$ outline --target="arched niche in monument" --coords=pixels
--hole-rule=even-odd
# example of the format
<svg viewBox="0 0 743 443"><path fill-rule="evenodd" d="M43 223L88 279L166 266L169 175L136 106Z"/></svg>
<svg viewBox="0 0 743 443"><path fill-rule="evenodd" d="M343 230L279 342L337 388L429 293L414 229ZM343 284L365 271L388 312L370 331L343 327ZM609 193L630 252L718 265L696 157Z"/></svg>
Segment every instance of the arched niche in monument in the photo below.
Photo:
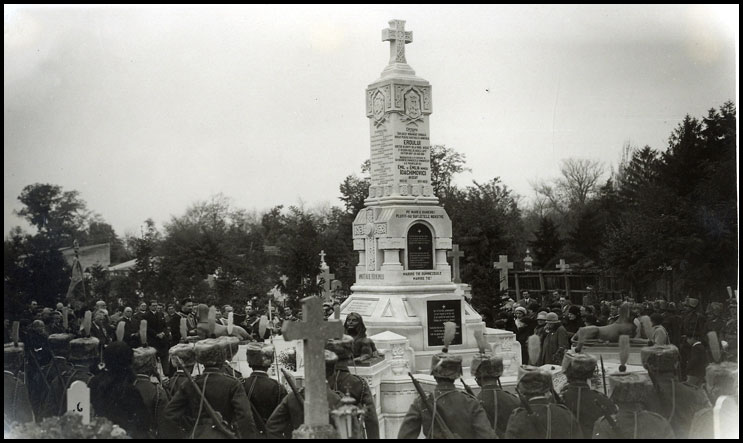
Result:
<svg viewBox="0 0 743 443"><path fill-rule="evenodd" d="M407 231L406 268L407 270L429 270L434 269L434 253L433 234L430 227L422 222L414 222Z"/></svg>

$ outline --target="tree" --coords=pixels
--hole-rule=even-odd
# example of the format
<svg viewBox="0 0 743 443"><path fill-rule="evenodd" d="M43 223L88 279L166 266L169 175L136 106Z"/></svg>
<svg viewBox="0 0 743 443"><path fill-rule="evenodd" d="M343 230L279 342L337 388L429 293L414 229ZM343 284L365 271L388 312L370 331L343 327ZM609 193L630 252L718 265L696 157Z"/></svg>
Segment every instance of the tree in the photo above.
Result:
<svg viewBox="0 0 743 443"><path fill-rule="evenodd" d="M453 190L452 180L456 174L466 171L471 171L470 168L465 167L466 161L465 155L443 145L433 145L430 152L431 164L431 180L434 193L441 200Z"/></svg>
<svg viewBox="0 0 743 443"><path fill-rule="evenodd" d="M19 216L24 218L32 225L36 227L41 234L46 235L57 244L71 243L78 233L85 230L85 225L90 214L87 210L85 202L80 199L78 191L62 191L61 187L56 185L36 183L25 187L18 198L24 204L24 208L14 212Z"/></svg>
<svg viewBox="0 0 743 443"><path fill-rule="evenodd" d="M535 264L543 267L546 267L554 261L562 247L562 243L556 226L549 217L541 217L539 228L535 233L535 240L529 243L535 255Z"/></svg>

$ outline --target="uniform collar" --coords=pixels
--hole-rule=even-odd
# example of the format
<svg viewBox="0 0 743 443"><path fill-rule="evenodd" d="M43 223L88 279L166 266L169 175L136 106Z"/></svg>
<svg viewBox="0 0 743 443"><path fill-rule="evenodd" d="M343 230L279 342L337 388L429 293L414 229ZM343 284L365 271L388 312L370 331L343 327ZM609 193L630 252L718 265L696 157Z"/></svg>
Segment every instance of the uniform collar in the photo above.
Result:
<svg viewBox="0 0 743 443"><path fill-rule="evenodd" d="M436 389L438 391L449 391L456 390L456 387L453 382L443 382L437 384Z"/></svg>
<svg viewBox="0 0 743 443"><path fill-rule="evenodd" d="M258 370L254 370L253 372L252 370L251 376L255 375L257 377L262 377L267 378L268 376L268 375L266 371Z"/></svg>
<svg viewBox="0 0 743 443"><path fill-rule="evenodd" d="M548 404L550 403L550 399L548 397L544 396L536 396L538 397L533 397L528 400L529 404Z"/></svg>
<svg viewBox="0 0 743 443"><path fill-rule="evenodd" d="M222 367L220 366L212 367L214 366L210 367L206 367L204 368L203 373L222 373Z"/></svg>
<svg viewBox="0 0 743 443"><path fill-rule="evenodd" d="M568 386L581 387L589 388L587 381L583 380L577 380L575 381L569 381Z"/></svg>

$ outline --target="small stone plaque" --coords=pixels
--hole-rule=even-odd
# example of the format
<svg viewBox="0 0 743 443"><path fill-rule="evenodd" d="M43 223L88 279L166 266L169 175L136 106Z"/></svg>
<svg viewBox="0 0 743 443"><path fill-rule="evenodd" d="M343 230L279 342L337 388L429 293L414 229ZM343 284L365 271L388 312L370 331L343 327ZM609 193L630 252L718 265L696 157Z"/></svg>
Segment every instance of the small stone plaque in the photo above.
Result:
<svg viewBox="0 0 743 443"><path fill-rule="evenodd" d="M427 312L428 326L427 330L428 346L441 346L445 343L443 341L444 333L444 322L450 321L456 323L456 333L452 344L462 344L461 300L432 300L427 302Z"/></svg>
<svg viewBox="0 0 743 443"><path fill-rule="evenodd" d="M347 313L356 312L363 316L371 316L376 308L379 300L361 300L357 299L351 301L344 310Z"/></svg>
<svg viewBox="0 0 743 443"><path fill-rule="evenodd" d="M433 244L432 233L428 227L421 223L416 223L409 229L407 237L408 255L408 270L428 270L433 269Z"/></svg>
<svg viewBox="0 0 743 443"><path fill-rule="evenodd" d="M82 424L90 424L90 390L84 382L80 380L73 382L67 392L67 410L82 415Z"/></svg>

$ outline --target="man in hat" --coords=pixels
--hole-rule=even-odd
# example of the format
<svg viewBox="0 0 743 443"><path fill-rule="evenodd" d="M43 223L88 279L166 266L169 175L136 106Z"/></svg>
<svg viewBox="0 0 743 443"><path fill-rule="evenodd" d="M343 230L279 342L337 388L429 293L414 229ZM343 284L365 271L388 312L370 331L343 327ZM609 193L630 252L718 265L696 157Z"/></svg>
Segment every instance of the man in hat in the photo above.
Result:
<svg viewBox="0 0 743 443"><path fill-rule="evenodd" d="M379 439L379 425L376 413L376 408L371 391L365 380L358 376L350 373L349 366L354 364L353 357L353 338L345 334L341 339L334 339L328 340L325 348L336 354L338 358L335 370L327 379L328 384L330 388L342 395L347 393L356 400L356 406L365 408L365 425L367 438L372 439Z"/></svg>
<svg viewBox="0 0 743 443"><path fill-rule="evenodd" d="M147 421L147 432L150 438L158 438L159 434L159 426L164 416L165 408L169 399L166 392L160 383L153 382L152 378L156 379L157 369L157 350L153 347L150 346L146 347L140 347L133 349L133 360L132 367L136 375L134 385L140 394L145 406Z"/></svg>
<svg viewBox="0 0 743 443"><path fill-rule="evenodd" d="M366 334L366 328L361 315L353 311L347 315L344 325L345 333L353 338L353 354L355 363L360 363L374 357L379 356L374 342Z"/></svg>
<svg viewBox="0 0 743 443"><path fill-rule="evenodd" d="M69 343L70 348L68 361L71 365L70 369L58 376L54 378L47 396L48 401L44 401L41 410L42 417L49 417L55 415L61 415L65 413L67 408L67 391L74 381L82 381L88 384L93 375L91 368L97 365L100 359L99 354L99 340L94 337L82 337L71 340Z"/></svg>
<svg viewBox="0 0 743 443"><path fill-rule="evenodd" d="M542 352L540 360L540 365L549 364L560 365L562 361L564 351L570 349L570 344L568 334L565 328L561 323L557 314L553 312L547 314L546 319L546 326L543 333L544 337L542 341Z"/></svg>
<svg viewBox="0 0 743 443"><path fill-rule="evenodd" d="M685 383L681 383L678 379L677 373L679 364L679 349L672 345L647 347L641 348L641 359L654 385L654 389L650 394L650 398L648 402L648 409L661 415L669 421L674 431L675 436L679 438L687 438L693 417L696 412L709 406L709 402L701 389L695 386Z"/></svg>
<svg viewBox="0 0 743 443"><path fill-rule="evenodd" d="M597 362L596 358L587 354L567 351L562 362L562 369L569 383L561 393L564 404L573 414L580 425L584 437L589 438L592 432L594 423L602 415L602 409L614 413L616 409L612 401L603 394L589 387L587 380L591 378L596 370ZM600 404L601 408L597 407L596 402Z"/></svg>
<svg viewBox="0 0 743 443"><path fill-rule="evenodd" d="M595 422L592 432L592 439L622 439L626 438L639 439L669 439L674 438L674 433L668 421L663 416L645 409L649 394L653 388L651 382L643 375L635 373L614 373L609 376L609 383L612 388L611 400L617 405L618 411L615 416L609 409L599 407L600 418Z"/></svg>
<svg viewBox="0 0 743 443"><path fill-rule="evenodd" d="M440 417L449 429L460 438L469 439L497 438L485 410L476 398L456 389L453 382L462 375L462 357L442 352L432 356L431 373L437 383L433 393L427 395L427 402ZM398 432L398 439L416 439L422 430L426 438L443 438L442 431L435 423L429 406L423 406L420 396L413 401Z"/></svg>
<svg viewBox="0 0 743 443"><path fill-rule="evenodd" d="M24 423L33 421L34 417L30 399L26 385L23 380L23 376L22 371L24 367L24 344L20 341L17 346L12 343L6 343L4 346L4 428L6 435L9 430L8 424L14 422Z"/></svg>
<svg viewBox="0 0 743 443"><path fill-rule="evenodd" d="M169 349L169 356L171 368L177 368L176 372L168 379L164 381L163 386L169 398L172 398L175 394L184 384L188 383L188 378L185 371L189 374L193 373L193 369L196 363L195 356L194 344L190 343L179 343ZM179 357L183 363L185 368L178 366L175 357Z"/></svg>
<svg viewBox="0 0 743 443"><path fill-rule="evenodd" d="M253 407L252 411L257 430L262 437L266 438L266 424L271 415L287 394L286 389L279 383L268 376L268 370L274 362L274 347L266 343L249 343L246 350L247 360L252 372L249 377L242 382L247 396Z"/></svg>
<svg viewBox="0 0 743 443"><path fill-rule="evenodd" d="M204 339L195 344L196 361L204 366L204 372L195 378L195 383L203 394L203 401L208 401L214 411L219 413L226 426L239 438L246 439L258 438L249 402L242 385L238 379L223 372L224 352L215 339ZM227 438L215 425L214 419L201 404L202 396L198 394L196 387L191 382L182 385L168 404L164 416L162 434L169 438L184 438L181 429L190 429L194 438Z"/></svg>
<svg viewBox="0 0 743 443"><path fill-rule="evenodd" d="M732 396L738 403L738 380L739 376L737 363L727 362L709 364L706 369L706 391L712 405L714 405L720 396ZM697 412L694 417L692 423L689 437L696 439L710 439L715 438L713 430L713 407L708 407ZM737 438L737 434L733 435L732 431L738 431L730 429L725 434L731 438Z"/></svg>
<svg viewBox="0 0 743 443"><path fill-rule="evenodd" d="M471 375L475 377L476 383L482 388L477 397L484 409L492 428L499 438L503 438L508 420L513 410L518 407L519 401L517 397L510 393L502 389L499 379L503 372L503 357L486 354L479 354L474 356L471 365Z"/></svg>
<svg viewBox="0 0 743 443"><path fill-rule="evenodd" d="M527 371L519 381L517 387L522 406L514 410L508 421L505 435L505 439L568 439L583 438L581 427L567 407L553 402L552 393L552 378L550 373L542 370Z"/></svg>
<svg viewBox="0 0 743 443"><path fill-rule="evenodd" d="M284 396L280 403L271 414L265 425L267 437L273 439L292 439L292 431L300 427L304 422L304 403L292 392ZM328 407L330 414L330 423L333 424L332 415L332 411L338 408L341 404L341 396L326 384ZM326 350L324 352L326 378L330 378L333 375L338 358L333 352ZM304 387L299 389L298 395L304 394Z"/></svg>

